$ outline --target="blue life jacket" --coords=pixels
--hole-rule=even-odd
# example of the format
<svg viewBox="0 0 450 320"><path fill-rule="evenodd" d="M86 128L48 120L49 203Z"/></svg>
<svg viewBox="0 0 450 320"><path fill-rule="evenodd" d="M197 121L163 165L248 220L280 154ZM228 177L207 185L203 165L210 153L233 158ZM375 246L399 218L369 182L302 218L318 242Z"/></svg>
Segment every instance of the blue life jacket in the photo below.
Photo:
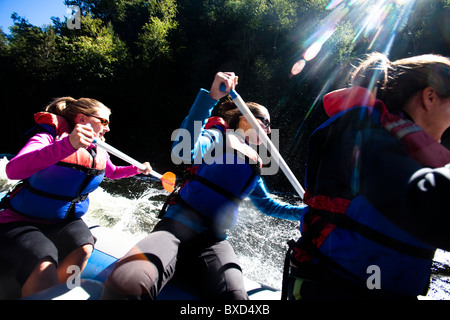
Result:
<svg viewBox="0 0 450 320"><path fill-rule="evenodd" d="M219 148L213 152L208 159L203 158L203 163L192 167L188 180L179 191L179 196L181 199L182 203L209 221L221 230L232 227L235 223L237 218L239 205L240 201L249 195L255 187L261 166L261 160L255 150L247 144L243 137L237 134L226 132L226 125L220 117L211 117L205 126L205 129L215 129L220 130L223 134L223 148Z"/></svg>
<svg viewBox="0 0 450 320"><path fill-rule="evenodd" d="M67 218L79 218L87 212L89 204L88 194L96 189L104 178L107 157L106 152L100 148L89 151L81 147L71 155L55 164L41 170L21 182L15 190L11 193L10 206L14 211L28 216L55 221ZM36 122L56 139L61 138L68 134L67 130L68 124L64 118L45 112L41 112L35 115Z"/></svg>

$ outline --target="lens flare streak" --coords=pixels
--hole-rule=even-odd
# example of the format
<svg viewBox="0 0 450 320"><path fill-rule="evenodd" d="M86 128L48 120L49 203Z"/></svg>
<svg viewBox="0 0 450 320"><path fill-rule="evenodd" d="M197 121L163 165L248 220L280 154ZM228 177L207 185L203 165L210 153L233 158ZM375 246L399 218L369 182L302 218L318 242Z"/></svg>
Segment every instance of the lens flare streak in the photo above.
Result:
<svg viewBox="0 0 450 320"><path fill-rule="evenodd" d="M296 152L301 143L300 139L307 120L316 107L320 105L321 97L329 90L331 85L340 74L339 69L343 66L336 66L335 71L329 72L323 72L337 53L338 45L326 45L329 40L338 43L342 39L338 38L344 29L351 25L353 33L348 41L348 46L354 46L358 45L360 50L366 46L366 52L379 51L389 56L391 50L397 35L405 26L417 0L331 0L326 8L329 12L318 26L315 32L301 43L300 47L305 48L300 59L291 67L290 79L301 74L306 81L312 79L316 82L310 85L318 88L319 93L313 103L305 107L306 113L295 132L288 149L292 152Z"/></svg>
<svg viewBox="0 0 450 320"><path fill-rule="evenodd" d="M355 0L351 1L347 0L333 0L328 4L327 9L331 11L325 18L316 32L307 39L304 43L306 49L302 55L302 59L298 60L293 66L291 70L291 77L297 75L302 72L308 63L317 57L320 57L324 44L335 34L338 27L347 22L351 23L355 31L355 35L352 41L353 45L359 41L368 41L367 51L374 50L378 50L388 54L391 48L396 35L406 23L407 19L415 4L416 0Z"/></svg>

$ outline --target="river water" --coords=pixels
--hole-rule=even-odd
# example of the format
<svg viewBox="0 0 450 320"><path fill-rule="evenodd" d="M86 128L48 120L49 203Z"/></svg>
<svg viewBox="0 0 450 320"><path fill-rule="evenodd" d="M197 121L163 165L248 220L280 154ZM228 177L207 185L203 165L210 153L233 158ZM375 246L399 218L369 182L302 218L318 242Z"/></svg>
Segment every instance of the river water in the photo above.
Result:
<svg viewBox="0 0 450 320"><path fill-rule="evenodd" d="M83 219L90 225L100 225L127 233L137 241L150 232L158 220L157 216L168 194L162 187L158 180L148 177L135 176L126 179L114 180L105 179L99 188L90 195L90 210ZM281 290L284 257L287 247L286 242L290 239L297 239L300 235L298 228L298 223L265 216L258 211L249 200L244 200L240 209L240 214L235 228L229 232L229 239L237 254L245 276L251 279ZM450 253L438 249L433 266L433 271L428 295L419 297L419 299L450 300ZM3 170L8 160L0 158L0 191L5 191L16 182L8 179ZM292 204L298 203L297 198L284 194L273 194L278 200Z"/></svg>

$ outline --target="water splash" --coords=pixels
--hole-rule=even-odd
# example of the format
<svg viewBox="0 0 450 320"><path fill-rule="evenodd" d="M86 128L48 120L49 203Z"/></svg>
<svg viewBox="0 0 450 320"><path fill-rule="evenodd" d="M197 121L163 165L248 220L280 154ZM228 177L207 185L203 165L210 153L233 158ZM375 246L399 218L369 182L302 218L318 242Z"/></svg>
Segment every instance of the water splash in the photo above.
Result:
<svg viewBox="0 0 450 320"><path fill-rule="evenodd" d="M297 223L274 218L263 215L255 208L249 199L243 201L240 210L240 214L235 228L229 232L229 239L240 261L244 275L250 279L276 288L281 289L284 256L287 248L286 241L290 239L297 239L300 235ZM167 194L161 188L159 182L135 177L117 180L105 180L100 188L90 194L90 209L83 219L90 225L98 225L115 229L126 233L136 242L148 234L158 220L157 216ZM450 299L450 253L438 249L434 260L433 271L429 294L421 299ZM7 178L5 171L6 159L0 159L0 180L1 192L6 192L5 186L12 186L15 182ZM279 201L294 204L297 199L283 195L272 195Z"/></svg>
<svg viewBox="0 0 450 320"><path fill-rule="evenodd" d="M10 188L15 185L18 181L19 180L11 180L7 177L5 169L6 165L9 161L7 157L5 155L4 157L0 157L0 191L3 192L7 191Z"/></svg>
<svg viewBox="0 0 450 320"><path fill-rule="evenodd" d="M105 179L100 187L90 194L90 208L84 219L91 224L97 224L111 228L114 230L124 231L135 236L143 237L151 231L159 219L157 217L167 194L160 187L156 182L149 182L133 178L114 180ZM146 186L142 191L142 186L137 187L136 183ZM124 195L124 185L126 190Z"/></svg>

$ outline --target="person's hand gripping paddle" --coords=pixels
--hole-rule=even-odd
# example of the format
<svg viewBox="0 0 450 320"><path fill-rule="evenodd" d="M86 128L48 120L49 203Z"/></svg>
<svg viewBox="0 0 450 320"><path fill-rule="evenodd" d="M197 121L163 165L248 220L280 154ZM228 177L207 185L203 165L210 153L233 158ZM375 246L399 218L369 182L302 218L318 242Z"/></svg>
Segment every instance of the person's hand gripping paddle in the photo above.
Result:
<svg viewBox="0 0 450 320"><path fill-rule="evenodd" d="M253 114L251 112L246 104L237 92L233 88L228 92L231 97L233 101L238 108L256 132L259 137L264 145L269 151L277 164L279 164L281 169L301 198L303 198L305 191L296 178L282 157L277 149L273 144L269 138L264 130L262 130ZM219 89L224 92L226 91L226 86L222 83Z"/></svg>
<svg viewBox="0 0 450 320"><path fill-rule="evenodd" d="M145 165L132 158L115 148L105 142L95 138L94 139L93 143L109 152L110 153L131 164L135 166L144 171L148 168ZM153 176L161 180L164 189L170 193L172 193L174 189L176 180L176 175L171 172L167 172L162 175L153 170L149 172Z"/></svg>

